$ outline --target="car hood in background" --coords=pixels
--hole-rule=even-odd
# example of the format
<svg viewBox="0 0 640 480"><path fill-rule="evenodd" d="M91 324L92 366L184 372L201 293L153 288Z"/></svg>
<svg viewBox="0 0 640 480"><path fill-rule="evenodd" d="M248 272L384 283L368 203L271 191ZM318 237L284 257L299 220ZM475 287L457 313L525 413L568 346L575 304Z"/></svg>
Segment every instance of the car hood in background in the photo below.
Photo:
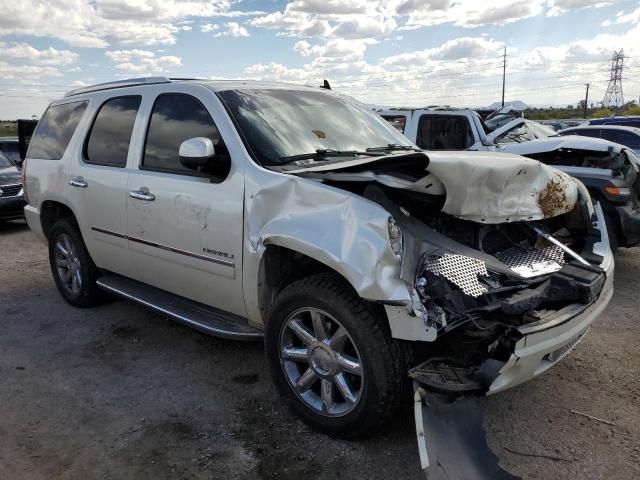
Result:
<svg viewBox="0 0 640 480"><path fill-rule="evenodd" d="M21 176L19 171L16 167L12 166L10 167L0 168L0 185L5 185L12 184L21 183Z"/></svg>
<svg viewBox="0 0 640 480"><path fill-rule="evenodd" d="M617 153L625 149L622 145L611 142L607 140L576 135L571 135L567 136L561 136L538 139L517 143L499 144L499 148L507 152L519 155L527 155L555 151L560 149L573 150L584 150L591 151L606 152L610 150Z"/></svg>

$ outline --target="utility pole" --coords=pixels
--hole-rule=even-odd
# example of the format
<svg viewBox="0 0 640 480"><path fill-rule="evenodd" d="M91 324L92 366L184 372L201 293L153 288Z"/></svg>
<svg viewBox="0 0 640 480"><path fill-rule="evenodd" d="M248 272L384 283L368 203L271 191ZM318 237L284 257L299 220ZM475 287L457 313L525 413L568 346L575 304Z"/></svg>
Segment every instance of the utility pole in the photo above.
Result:
<svg viewBox="0 0 640 480"><path fill-rule="evenodd" d="M506 69L506 57L507 59L506 50L506 45L504 46L503 63L503 67L502 96L502 100L501 104L503 108L504 107L505 99L505 89Z"/></svg>
<svg viewBox="0 0 640 480"><path fill-rule="evenodd" d="M584 104L584 109L583 118L587 119L587 113L588 99L590 83L586 83L586 94Z"/></svg>

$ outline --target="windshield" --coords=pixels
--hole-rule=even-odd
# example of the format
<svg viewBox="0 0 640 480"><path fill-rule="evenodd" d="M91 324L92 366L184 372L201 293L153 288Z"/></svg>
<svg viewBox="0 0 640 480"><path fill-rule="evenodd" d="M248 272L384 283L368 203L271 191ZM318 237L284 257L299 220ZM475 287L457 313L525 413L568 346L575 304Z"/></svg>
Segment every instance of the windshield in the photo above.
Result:
<svg viewBox="0 0 640 480"><path fill-rule="evenodd" d="M281 165L294 156L307 154L319 151L354 152L364 152L369 148L383 147L388 145L413 146L408 139L375 113L359 106L355 103L325 91L286 90L278 89L258 89L254 90L229 90L218 93L243 135L248 148L258 162L263 165ZM325 153L325 157L332 156Z"/></svg>
<svg viewBox="0 0 640 480"><path fill-rule="evenodd" d="M0 153L0 168L5 168L13 166L13 164L1 151Z"/></svg>

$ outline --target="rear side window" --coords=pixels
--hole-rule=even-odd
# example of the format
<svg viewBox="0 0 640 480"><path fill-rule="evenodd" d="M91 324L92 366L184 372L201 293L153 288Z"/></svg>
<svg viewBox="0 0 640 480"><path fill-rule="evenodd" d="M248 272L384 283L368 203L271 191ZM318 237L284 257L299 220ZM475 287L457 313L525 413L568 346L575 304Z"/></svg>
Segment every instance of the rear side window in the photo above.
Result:
<svg viewBox="0 0 640 480"><path fill-rule="evenodd" d="M85 150L85 162L92 164L120 167L126 166L128 152L133 129L136 117L141 101L141 96L111 98L101 106L95 119L87 140Z"/></svg>
<svg viewBox="0 0 640 480"><path fill-rule="evenodd" d="M603 130L603 138L610 141L621 144L633 149L637 149L640 148L640 136L633 133L627 131L615 130Z"/></svg>
<svg viewBox="0 0 640 480"><path fill-rule="evenodd" d="M53 160L61 160L73 134L85 111L88 103L87 101L78 101L49 107L42 118L39 122L30 143L28 154L30 158Z"/></svg>
<svg viewBox="0 0 640 480"><path fill-rule="evenodd" d="M470 129L467 118L463 116L427 115L422 115L418 126L417 145L421 148L428 150L464 150L470 147L473 143Z"/></svg>
<svg viewBox="0 0 640 480"><path fill-rule="evenodd" d="M396 116L390 115L381 115L385 120L389 122L392 126L402 133L403 133L406 125L406 117L403 115Z"/></svg>
<svg viewBox="0 0 640 480"><path fill-rule="evenodd" d="M188 139L196 137L203 137L210 138L215 146L221 142L220 135L210 115L202 103L192 96L184 94L163 94L156 99L153 109L148 129L142 167L146 169L194 175L194 171L181 166L179 159L179 148L182 142Z"/></svg>
<svg viewBox="0 0 640 480"><path fill-rule="evenodd" d="M599 129L580 129L576 130L572 130L568 132L563 133L563 135L577 135L590 137L595 138L600 138L600 134L601 130Z"/></svg>

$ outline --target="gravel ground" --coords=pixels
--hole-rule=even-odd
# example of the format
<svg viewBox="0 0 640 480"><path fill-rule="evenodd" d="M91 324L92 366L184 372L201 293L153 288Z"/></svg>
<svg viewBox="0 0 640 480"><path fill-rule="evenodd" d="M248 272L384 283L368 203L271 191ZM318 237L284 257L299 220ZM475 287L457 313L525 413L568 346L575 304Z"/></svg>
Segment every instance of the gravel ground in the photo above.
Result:
<svg viewBox="0 0 640 480"><path fill-rule="evenodd" d="M46 247L37 241L21 221L0 226L0 480L128 478L198 479L221 478L421 479L410 405L390 428L367 441L345 442L318 435L296 420L280 403L269 378L261 344L236 343L208 337L120 300L92 310L78 310L66 304L56 290L49 270ZM584 341L567 358L538 380L486 401L488 439L504 467L526 479L640 479L640 330L636 287L640 262L640 251L621 250L616 260L615 298ZM573 414L571 408L613 422L615 427Z"/></svg>

